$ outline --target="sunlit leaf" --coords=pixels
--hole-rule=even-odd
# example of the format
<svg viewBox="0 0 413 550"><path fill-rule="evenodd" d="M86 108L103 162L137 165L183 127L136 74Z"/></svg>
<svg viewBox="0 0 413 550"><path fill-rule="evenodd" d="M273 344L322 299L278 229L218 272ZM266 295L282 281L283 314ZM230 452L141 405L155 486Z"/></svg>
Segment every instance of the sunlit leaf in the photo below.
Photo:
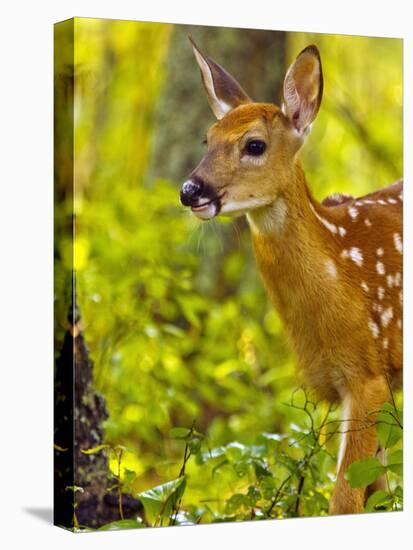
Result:
<svg viewBox="0 0 413 550"><path fill-rule="evenodd" d="M386 472L386 467L382 465L380 461L376 458L370 458L358 461L357 461L350 465L345 474L345 477L353 488L360 487L365 487L373 482Z"/></svg>
<svg viewBox="0 0 413 550"><path fill-rule="evenodd" d="M403 474L403 451L401 450L397 450L389 455L387 459L387 468L394 473L400 476L404 475Z"/></svg>
<svg viewBox="0 0 413 550"><path fill-rule="evenodd" d="M238 493L233 495L227 500L225 508L225 513L231 515L237 512L241 508L245 506L249 507L250 504L247 496L243 494Z"/></svg>
<svg viewBox="0 0 413 550"><path fill-rule="evenodd" d="M64 448L56 444L54 444L54 449L60 452L67 452L68 450L68 448Z"/></svg>
<svg viewBox="0 0 413 550"><path fill-rule="evenodd" d="M135 480L137 476L136 472L132 470L125 468L123 471L123 483L128 484L133 483Z"/></svg>
<svg viewBox="0 0 413 550"><path fill-rule="evenodd" d="M181 427L175 427L170 430L169 434L171 438L176 439L185 439L190 433L190 429Z"/></svg>
<svg viewBox="0 0 413 550"><path fill-rule="evenodd" d="M238 442L231 442L226 446L225 453L230 462L240 461L242 457L246 456L248 454L248 450L246 446Z"/></svg>
<svg viewBox="0 0 413 550"><path fill-rule="evenodd" d="M190 451L194 454L198 453L200 451L202 440L197 437L195 437L190 439L189 444Z"/></svg>
<svg viewBox="0 0 413 550"><path fill-rule="evenodd" d="M376 511L381 509L384 511L388 510L388 506L392 501L392 497L386 491L382 490L378 490L373 493L368 499L365 506L365 512L371 512Z"/></svg>
<svg viewBox="0 0 413 550"><path fill-rule="evenodd" d="M183 476L138 494L137 496L144 506L145 514L146 519L153 525L161 518L168 518L170 515L175 504L184 493L186 484L186 478Z"/></svg>
<svg viewBox="0 0 413 550"><path fill-rule="evenodd" d="M80 449L81 453L85 454L86 455L90 455L98 453L104 449L110 448L110 445L106 444L102 444L93 448L87 449Z"/></svg>
<svg viewBox="0 0 413 550"><path fill-rule="evenodd" d="M403 438L403 431L398 421L400 414L391 403L385 403L377 417L377 431L379 442L383 448L391 448Z"/></svg>

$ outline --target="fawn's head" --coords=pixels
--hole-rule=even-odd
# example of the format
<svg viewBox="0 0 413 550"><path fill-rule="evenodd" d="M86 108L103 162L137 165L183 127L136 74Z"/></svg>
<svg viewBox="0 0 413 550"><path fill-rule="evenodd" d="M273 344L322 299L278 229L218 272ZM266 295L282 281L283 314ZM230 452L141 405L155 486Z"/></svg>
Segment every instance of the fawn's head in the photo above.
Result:
<svg viewBox="0 0 413 550"><path fill-rule="evenodd" d="M218 121L207 132L207 153L181 188L181 201L184 206L189 206L198 218L208 220L219 214L235 216L266 207L272 204L287 191L295 156L301 146L320 107L323 87L322 67L318 50L313 44L303 50L288 70L284 79L282 109L273 104L253 102L233 77L214 61L203 54L191 40L210 106Z"/></svg>

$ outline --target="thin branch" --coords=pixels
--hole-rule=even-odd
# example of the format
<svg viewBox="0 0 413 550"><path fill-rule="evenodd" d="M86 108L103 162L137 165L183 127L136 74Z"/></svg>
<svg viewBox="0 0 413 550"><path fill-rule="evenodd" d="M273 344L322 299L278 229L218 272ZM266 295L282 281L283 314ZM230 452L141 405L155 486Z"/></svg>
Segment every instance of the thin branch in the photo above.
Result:
<svg viewBox="0 0 413 550"><path fill-rule="evenodd" d="M280 496L283 489L287 482L291 479L292 475L291 473L288 477L284 479L277 491L271 502L271 504L266 513L269 517L271 513Z"/></svg>

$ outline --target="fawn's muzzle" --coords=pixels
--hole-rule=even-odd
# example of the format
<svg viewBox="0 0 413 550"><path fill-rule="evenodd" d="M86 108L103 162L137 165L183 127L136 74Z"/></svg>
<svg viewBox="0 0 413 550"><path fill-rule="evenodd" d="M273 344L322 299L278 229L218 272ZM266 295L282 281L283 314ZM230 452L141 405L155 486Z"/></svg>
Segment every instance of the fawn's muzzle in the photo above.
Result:
<svg viewBox="0 0 413 550"><path fill-rule="evenodd" d="M211 219L218 214L221 206L220 198L214 188L198 176L192 175L183 185L180 194L181 203L185 206L189 206L194 214L199 218L203 220Z"/></svg>
<svg viewBox="0 0 413 550"><path fill-rule="evenodd" d="M204 182L199 178L193 177L185 182L182 187L180 194L180 198L181 202L184 206L195 206L202 195L204 188Z"/></svg>

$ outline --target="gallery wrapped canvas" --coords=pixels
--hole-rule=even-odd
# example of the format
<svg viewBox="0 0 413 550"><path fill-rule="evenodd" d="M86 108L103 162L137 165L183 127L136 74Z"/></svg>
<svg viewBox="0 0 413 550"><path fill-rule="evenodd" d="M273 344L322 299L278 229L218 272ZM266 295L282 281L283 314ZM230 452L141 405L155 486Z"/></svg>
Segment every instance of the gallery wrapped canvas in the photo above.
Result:
<svg viewBox="0 0 413 550"><path fill-rule="evenodd" d="M398 39L78 18L55 24L55 95L55 393L54 438L55 524L77 532L400 511L403 507L402 454L403 273L402 40Z"/></svg>

